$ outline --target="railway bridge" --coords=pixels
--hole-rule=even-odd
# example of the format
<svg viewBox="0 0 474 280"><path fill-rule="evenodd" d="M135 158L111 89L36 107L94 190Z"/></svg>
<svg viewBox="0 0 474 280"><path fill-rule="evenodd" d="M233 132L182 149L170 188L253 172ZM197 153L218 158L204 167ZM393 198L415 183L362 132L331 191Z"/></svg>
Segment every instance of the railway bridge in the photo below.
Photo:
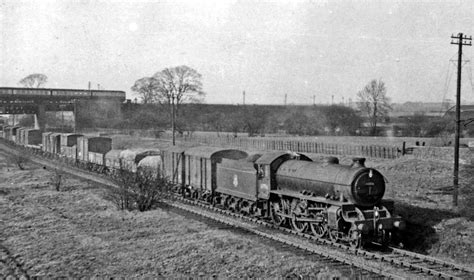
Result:
<svg viewBox="0 0 474 280"><path fill-rule="evenodd" d="M76 103L82 101L104 101L110 103L114 106L120 106L125 100L125 92L112 90L93 90L71 89L43 88L0 87L0 114L33 114L37 116L38 124L40 129L44 130L46 123L46 111L72 111L76 120Z"/></svg>

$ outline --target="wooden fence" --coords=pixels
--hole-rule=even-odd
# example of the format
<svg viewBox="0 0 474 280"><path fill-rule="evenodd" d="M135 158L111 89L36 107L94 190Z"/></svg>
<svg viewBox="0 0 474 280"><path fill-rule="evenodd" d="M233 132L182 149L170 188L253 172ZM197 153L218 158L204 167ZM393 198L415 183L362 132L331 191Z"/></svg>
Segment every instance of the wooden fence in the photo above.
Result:
<svg viewBox="0 0 474 280"><path fill-rule="evenodd" d="M179 139L188 142L195 142L209 145L222 146L229 146L236 147L248 150L285 150L305 153L317 153L335 155L348 155L388 159L402 157L402 150L395 146L369 145L346 144L336 143L331 143L311 141L300 141L272 139L264 139L240 137L219 137L197 136L187 136Z"/></svg>
<svg viewBox="0 0 474 280"><path fill-rule="evenodd" d="M229 136L219 137L213 136L191 135L177 136L177 141L189 142L217 146L230 146L252 151L274 150L291 151L306 153L314 153L334 155L348 155L365 157L389 159L401 157L404 154L405 146L401 148L393 145L366 145L342 143L335 143L299 140L293 140L262 138L238 137ZM135 135L145 137L155 137L171 139L171 135L162 131L154 130L132 130L100 129L101 134L105 134L109 135L116 134L122 134Z"/></svg>

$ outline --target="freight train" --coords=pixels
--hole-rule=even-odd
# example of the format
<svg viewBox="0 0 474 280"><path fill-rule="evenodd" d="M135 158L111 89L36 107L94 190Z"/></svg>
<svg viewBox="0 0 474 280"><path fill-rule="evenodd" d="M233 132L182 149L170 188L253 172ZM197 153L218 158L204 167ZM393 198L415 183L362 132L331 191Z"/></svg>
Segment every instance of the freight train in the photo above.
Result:
<svg viewBox="0 0 474 280"><path fill-rule="evenodd" d="M4 131L4 135L21 145L26 145L49 156L62 157L77 165L99 172L110 174L122 169L135 171L143 165L164 175L176 186L179 194L194 199L200 200L218 207L272 221L277 226L288 226L299 232L309 232L320 238L328 238L334 241L347 243L356 248L367 242L387 244L404 230L404 221L399 217L393 215L393 201L383 199L386 187L383 175L375 169L365 166L365 158L355 158L350 165L340 164L337 158L331 156L324 162L315 162L308 155L291 152L269 151L258 153L250 153L244 150L201 146L193 147L164 145L155 149L143 150L112 150L112 139L107 137L87 136L77 134L43 133L41 144L32 146L26 141L20 142L11 131ZM14 129L5 125L4 129Z"/></svg>

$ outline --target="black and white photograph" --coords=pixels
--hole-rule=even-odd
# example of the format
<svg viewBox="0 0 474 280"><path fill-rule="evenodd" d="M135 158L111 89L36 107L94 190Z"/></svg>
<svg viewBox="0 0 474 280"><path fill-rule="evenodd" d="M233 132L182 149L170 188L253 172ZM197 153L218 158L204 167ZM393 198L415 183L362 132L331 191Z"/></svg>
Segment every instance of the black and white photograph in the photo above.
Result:
<svg viewBox="0 0 474 280"><path fill-rule="evenodd" d="M0 279L474 279L474 77L473 68L474 2L470 0L127 0L0 0Z"/></svg>

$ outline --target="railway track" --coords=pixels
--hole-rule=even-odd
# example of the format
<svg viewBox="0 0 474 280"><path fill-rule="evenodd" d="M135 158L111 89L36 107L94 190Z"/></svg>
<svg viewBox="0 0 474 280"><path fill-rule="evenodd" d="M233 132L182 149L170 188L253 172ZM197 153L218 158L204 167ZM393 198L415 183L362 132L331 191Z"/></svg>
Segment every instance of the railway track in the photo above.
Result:
<svg viewBox="0 0 474 280"><path fill-rule="evenodd" d="M285 227L275 227L272 223L214 207L198 201L189 200L179 197L175 197L176 200L191 205L196 205L201 208L243 221L245 221L262 226L259 228L250 228L249 231L289 245L334 259L343 263L347 263L357 267L361 267L373 273L394 279L399 279L431 277L446 279L474 279L474 269L464 266L448 262L432 257L392 247L385 251L370 251L362 249L355 249L347 245L339 243L335 243L329 240L318 238L310 234L297 232ZM274 229L287 234L274 236L261 229L261 227ZM296 241L286 241L287 236L298 237ZM175 207L182 207L178 205L172 205ZM204 211L201 215L207 215ZM194 212L197 210L189 210Z"/></svg>
<svg viewBox="0 0 474 280"><path fill-rule="evenodd" d="M397 248L390 247L390 252L386 255L382 257L387 260L393 263L401 262L399 261L402 260L410 259L410 266L421 271L425 271L435 276L446 278L471 279L474 277L474 269L471 267L464 266L434 258L433 257L404 250Z"/></svg>
<svg viewBox="0 0 474 280"><path fill-rule="evenodd" d="M380 277L396 279L423 278L423 277L449 279L474 279L474 270L470 268L431 257L396 248L390 248L386 251L371 251L360 249L355 249L347 245L316 237L310 234L297 232L285 227L275 227L273 223L215 207L202 202L184 198L174 195L167 198L166 203L175 208L234 227L243 229L258 235L320 256L325 259L332 260L339 265L341 269L356 269L358 274L368 278L375 278ZM82 178L88 179L112 188L114 184L102 176L76 167L62 166L63 171ZM55 169L55 161L48 159L40 158L35 155L30 160ZM10 147L0 143L0 148L10 153L14 153L17 147Z"/></svg>

